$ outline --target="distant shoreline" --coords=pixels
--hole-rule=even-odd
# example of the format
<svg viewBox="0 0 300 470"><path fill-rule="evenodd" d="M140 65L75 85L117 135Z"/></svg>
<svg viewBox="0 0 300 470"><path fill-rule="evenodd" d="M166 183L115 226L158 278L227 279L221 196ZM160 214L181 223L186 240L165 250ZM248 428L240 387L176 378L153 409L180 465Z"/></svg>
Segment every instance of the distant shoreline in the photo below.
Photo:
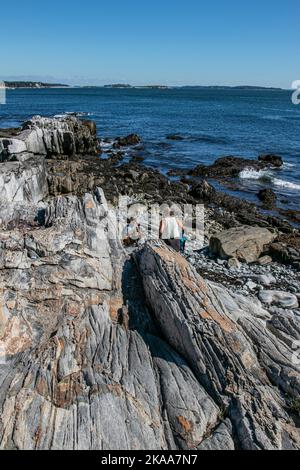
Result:
<svg viewBox="0 0 300 470"><path fill-rule="evenodd" d="M56 88L69 88L69 85L57 83L52 83L54 84L41 82L27 81L4 81L4 86L5 84L6 89L35 89Z"/></svg>
<svg viewBox="0 0 300 470"><path fill-rule="evenodd" d="M229 90L252 91L290 91L286 89L273 87L251 86L243 85L239 86L201 85L197 86L189 85L178 86L158 85L141 85L119 84L97 85L71 85L56 83L30 82L29 81L3 81L7 90L20 89L72 89L76 88L93 89L99 88L108 89L121 89L128 90L132 89L145 90L171 90L175 89L198 90Z"/></svg>
<svg viewBox="0 0 300 470"><path fill-rule="evenodd" d="M219 85L213 86L200 86L202 85L197 86L189 85L177 86L155 85L135 86L131 85L113 84L114 85L94 86L83 86L83 88L96 88L119 89L163 89L161 90L170 89L211 89L216 90L220 89L221 90L225 89L234 90L257 90L282 91L285 89L281 88L272 87L250 86L217 86Z"/></svg>

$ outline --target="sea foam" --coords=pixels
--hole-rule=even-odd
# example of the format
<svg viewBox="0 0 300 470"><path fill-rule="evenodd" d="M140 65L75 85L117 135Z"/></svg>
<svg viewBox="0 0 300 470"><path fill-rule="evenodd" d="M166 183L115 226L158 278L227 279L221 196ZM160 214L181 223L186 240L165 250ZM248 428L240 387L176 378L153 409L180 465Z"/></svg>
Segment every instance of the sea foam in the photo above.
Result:
<svg viewBox="0 0 300 470"><path fill-rule="evenodd" d="M300 191L300 185L292 182L274 177L269 171L265 170L257 170L248 168L242 171L239 175L240 178L246 180L256 180L265 181L274 185L275 186L292 190L296 191Z"/></svg>
<svg viewBox="0 0 300 470"><path fill-rule="evenodd" d="M239 177L242 179L265 180L270 181L272 180L272 176L269 171L263 170L256 170L252 168L248 168L250 169L244 169L244 170L240 172Z"/></svg>
<svg viewBox="0 0 300 470"><path fill-rule="evenodd" d="M295 190L299 191L300 189L300 185L296 183L290 182L285 180L274 178L273 180L273 184L276 186L289 189Z"/></svg>

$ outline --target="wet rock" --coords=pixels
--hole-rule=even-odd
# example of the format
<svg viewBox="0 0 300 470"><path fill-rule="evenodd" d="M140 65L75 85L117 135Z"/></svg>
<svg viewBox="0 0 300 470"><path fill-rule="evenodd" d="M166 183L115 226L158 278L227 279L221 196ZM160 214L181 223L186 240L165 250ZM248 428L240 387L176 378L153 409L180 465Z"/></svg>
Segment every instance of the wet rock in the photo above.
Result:
<svg viewBox="0 0 300 470"><path fill-rule="evenodd" d="M277 197L273 190L271 189L263 189L259 191L258 196L259 200L263 202L264 206L270 207L271 208L275 205L277 198Z"/></svg>
<svg viewBox="0 0 300 470"><path fill-rule="evenodd" d="M288 210L280 208L279 207L278 211L283 217L287 218L293 222L295 222L298 224L300 224L300 211L298 210Z"/></svg>
<svg viewBox="0 0 300 470"><path fill-rule="evenodd" d="M173 134L169 135L165 138L168 140L180 141L184 140L184 137L178 134Z"/></svg>
<svg viewBox="0 0 300 470"><path fill-rule="evenodd" d="M131 134L125 137L119 137L116 141L115 147L120 147L133 146L138 144L141 142L141 138L136 134Z"/></svg>
<svg viewBox="0 0 300 470"><path fill-rule="evenodd" d="M272 154L265 154L267 155L262 155L258 157L258 161L267 166L276 167L274 168L279 168L283 166L283 161L282 157Z"/></svg>
<svg viewBox="0 0 300 470"><path fill-rule="evenodd" d="M213 202L216 195L216 191L213 186L209 184L206 180L204 180L199 183L192 185L190 192L191 196L204 202Z"/></svg>
<svg viewBox="0 0 300 470"><path fill-rule="evenodd" d="M223 157L215 161L212 165L208 166L203 165L199 165L188 173L192 176L197 176L213 178L228 177L234 177L238 176L240 172L250 165L257 166L257 162L249 160L231 156L228 157Z"/></svg>
<svg viewBox="0 0 300 470"><path fill-rule="evenodd" d="M187 171L183 169L179 169L175 168L177 169L170 169L167 173L168 176L173 177L184 177L186 175Z"/></svg>
<svg viewBox="0 0 300 470"><path fill-rule="evenodd" d="M250 169L259 170L273 166L282 166L283 162L280 157L272 156L267 156L261 157L257 160L248 159L237 157L231 156L228 156L217 159L211 166L199 165L190 171L189 173L191 176L195 176L207 178L213 178L217 179L228 178L233 178L238 177L241 172L246 169Z"/></svg>
<svg viewBox="0 0 300 470"><path fill-rule="evenodd" d="M210 248L213 253L219 256L228 258L235 257L242 261L244 261L248 263L257 261L264 250L264 246L273 241L276 236L268 230L263 228L246 226L240 226L227 230L210 238Z"/></svg>
<svg viewBox="0 0 300 470"><path fill-rule="evenodd" d="M290 232L293 230L288 222L277 217L265 215L260 212L255 204L216 190L214 187L205 180L200 181L202 182L192 183L189 191L189 195L200 202L208 204L213 204L217 209L215 213L215 220L221 223L225 229L241 224L246 225L257 225L263 227L275 227L285 232Z"/></svg>

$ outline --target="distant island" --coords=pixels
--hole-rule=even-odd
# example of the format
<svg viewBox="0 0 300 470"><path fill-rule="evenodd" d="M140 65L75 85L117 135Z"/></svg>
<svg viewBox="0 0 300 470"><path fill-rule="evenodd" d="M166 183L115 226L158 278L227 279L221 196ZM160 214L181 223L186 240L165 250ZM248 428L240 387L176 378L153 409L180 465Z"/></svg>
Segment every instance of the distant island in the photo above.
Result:
<svg viewBox="0 0 300 470"><path fill-rule="evenodd" d="M140 86L136 85L136 86L128 84L111 84L109 85L105 85L104 88L117 89L157 89L161 90L178 89L204 89L221 90L225 89L234 90L259 90L280 91L284 89L280 88L270 87L256 86L249 86L245 85L237 86L228 86L214 85L208 86L194 85L178 86L156 85L150 85Z"/></svg>
<svg viewBox="0 0 300 470"><path fill-rule="evenodd" d="M132 88L134 87L128 84L112 84L110 85L104 85L104 88Z"/></svg>
<svg viewBox="0 0 300 470"><path fill-rule="evenodd" d="M199 86L195 85L197 86L182 86L178 88L191 89L212 89L216 90L220 89L221 90L226 89L230 89L230 90L234 89L239 90L264 90L277 91L281 91L284 89L280 88L271 87L255 86L249 86L245 85L237 86L221 86L216 85L208 86Z"/></svg>
<svg viewBox="0 0 300 470"><path fill-rule="evenodd" d="M67 88L70 86L69 85L57 83L48 83L29 81L4 81L5 86L9 89L24 88L30 88L34 89L45 88Z"/></svg>
<svg viewBox="0 0 300 470"><path fill-rule="evenodd" d="M153 85L135 86L127 84L112 84L110 85L105 85L104 88L111 88L116 89L114 88L123 89L171 89L176 87L172 87L164 85Z"/></svg>

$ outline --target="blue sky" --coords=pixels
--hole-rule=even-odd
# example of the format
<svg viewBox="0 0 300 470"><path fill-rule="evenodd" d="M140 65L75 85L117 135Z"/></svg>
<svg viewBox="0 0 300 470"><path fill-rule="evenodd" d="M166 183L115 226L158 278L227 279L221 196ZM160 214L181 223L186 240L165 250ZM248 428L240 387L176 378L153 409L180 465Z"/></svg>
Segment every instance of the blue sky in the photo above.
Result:
<svg viewBox="0 0 300 470"><path fill-rule="evenodd" d="M52 0L43 2L34 0L14 0L14 2L2 2L0 35L1 51L0 80L15 77L67 80L71 83L83 83L100 84L118 82L137 84L164 84L235 85L242 84L290 87L292 81L300 78L299 48L300 44L300 4L298 0L273 1L265 0L226 0L205 1L187 0L183 1L173 0L117 0L108 2L99 0L79 1Z"/></svg>

